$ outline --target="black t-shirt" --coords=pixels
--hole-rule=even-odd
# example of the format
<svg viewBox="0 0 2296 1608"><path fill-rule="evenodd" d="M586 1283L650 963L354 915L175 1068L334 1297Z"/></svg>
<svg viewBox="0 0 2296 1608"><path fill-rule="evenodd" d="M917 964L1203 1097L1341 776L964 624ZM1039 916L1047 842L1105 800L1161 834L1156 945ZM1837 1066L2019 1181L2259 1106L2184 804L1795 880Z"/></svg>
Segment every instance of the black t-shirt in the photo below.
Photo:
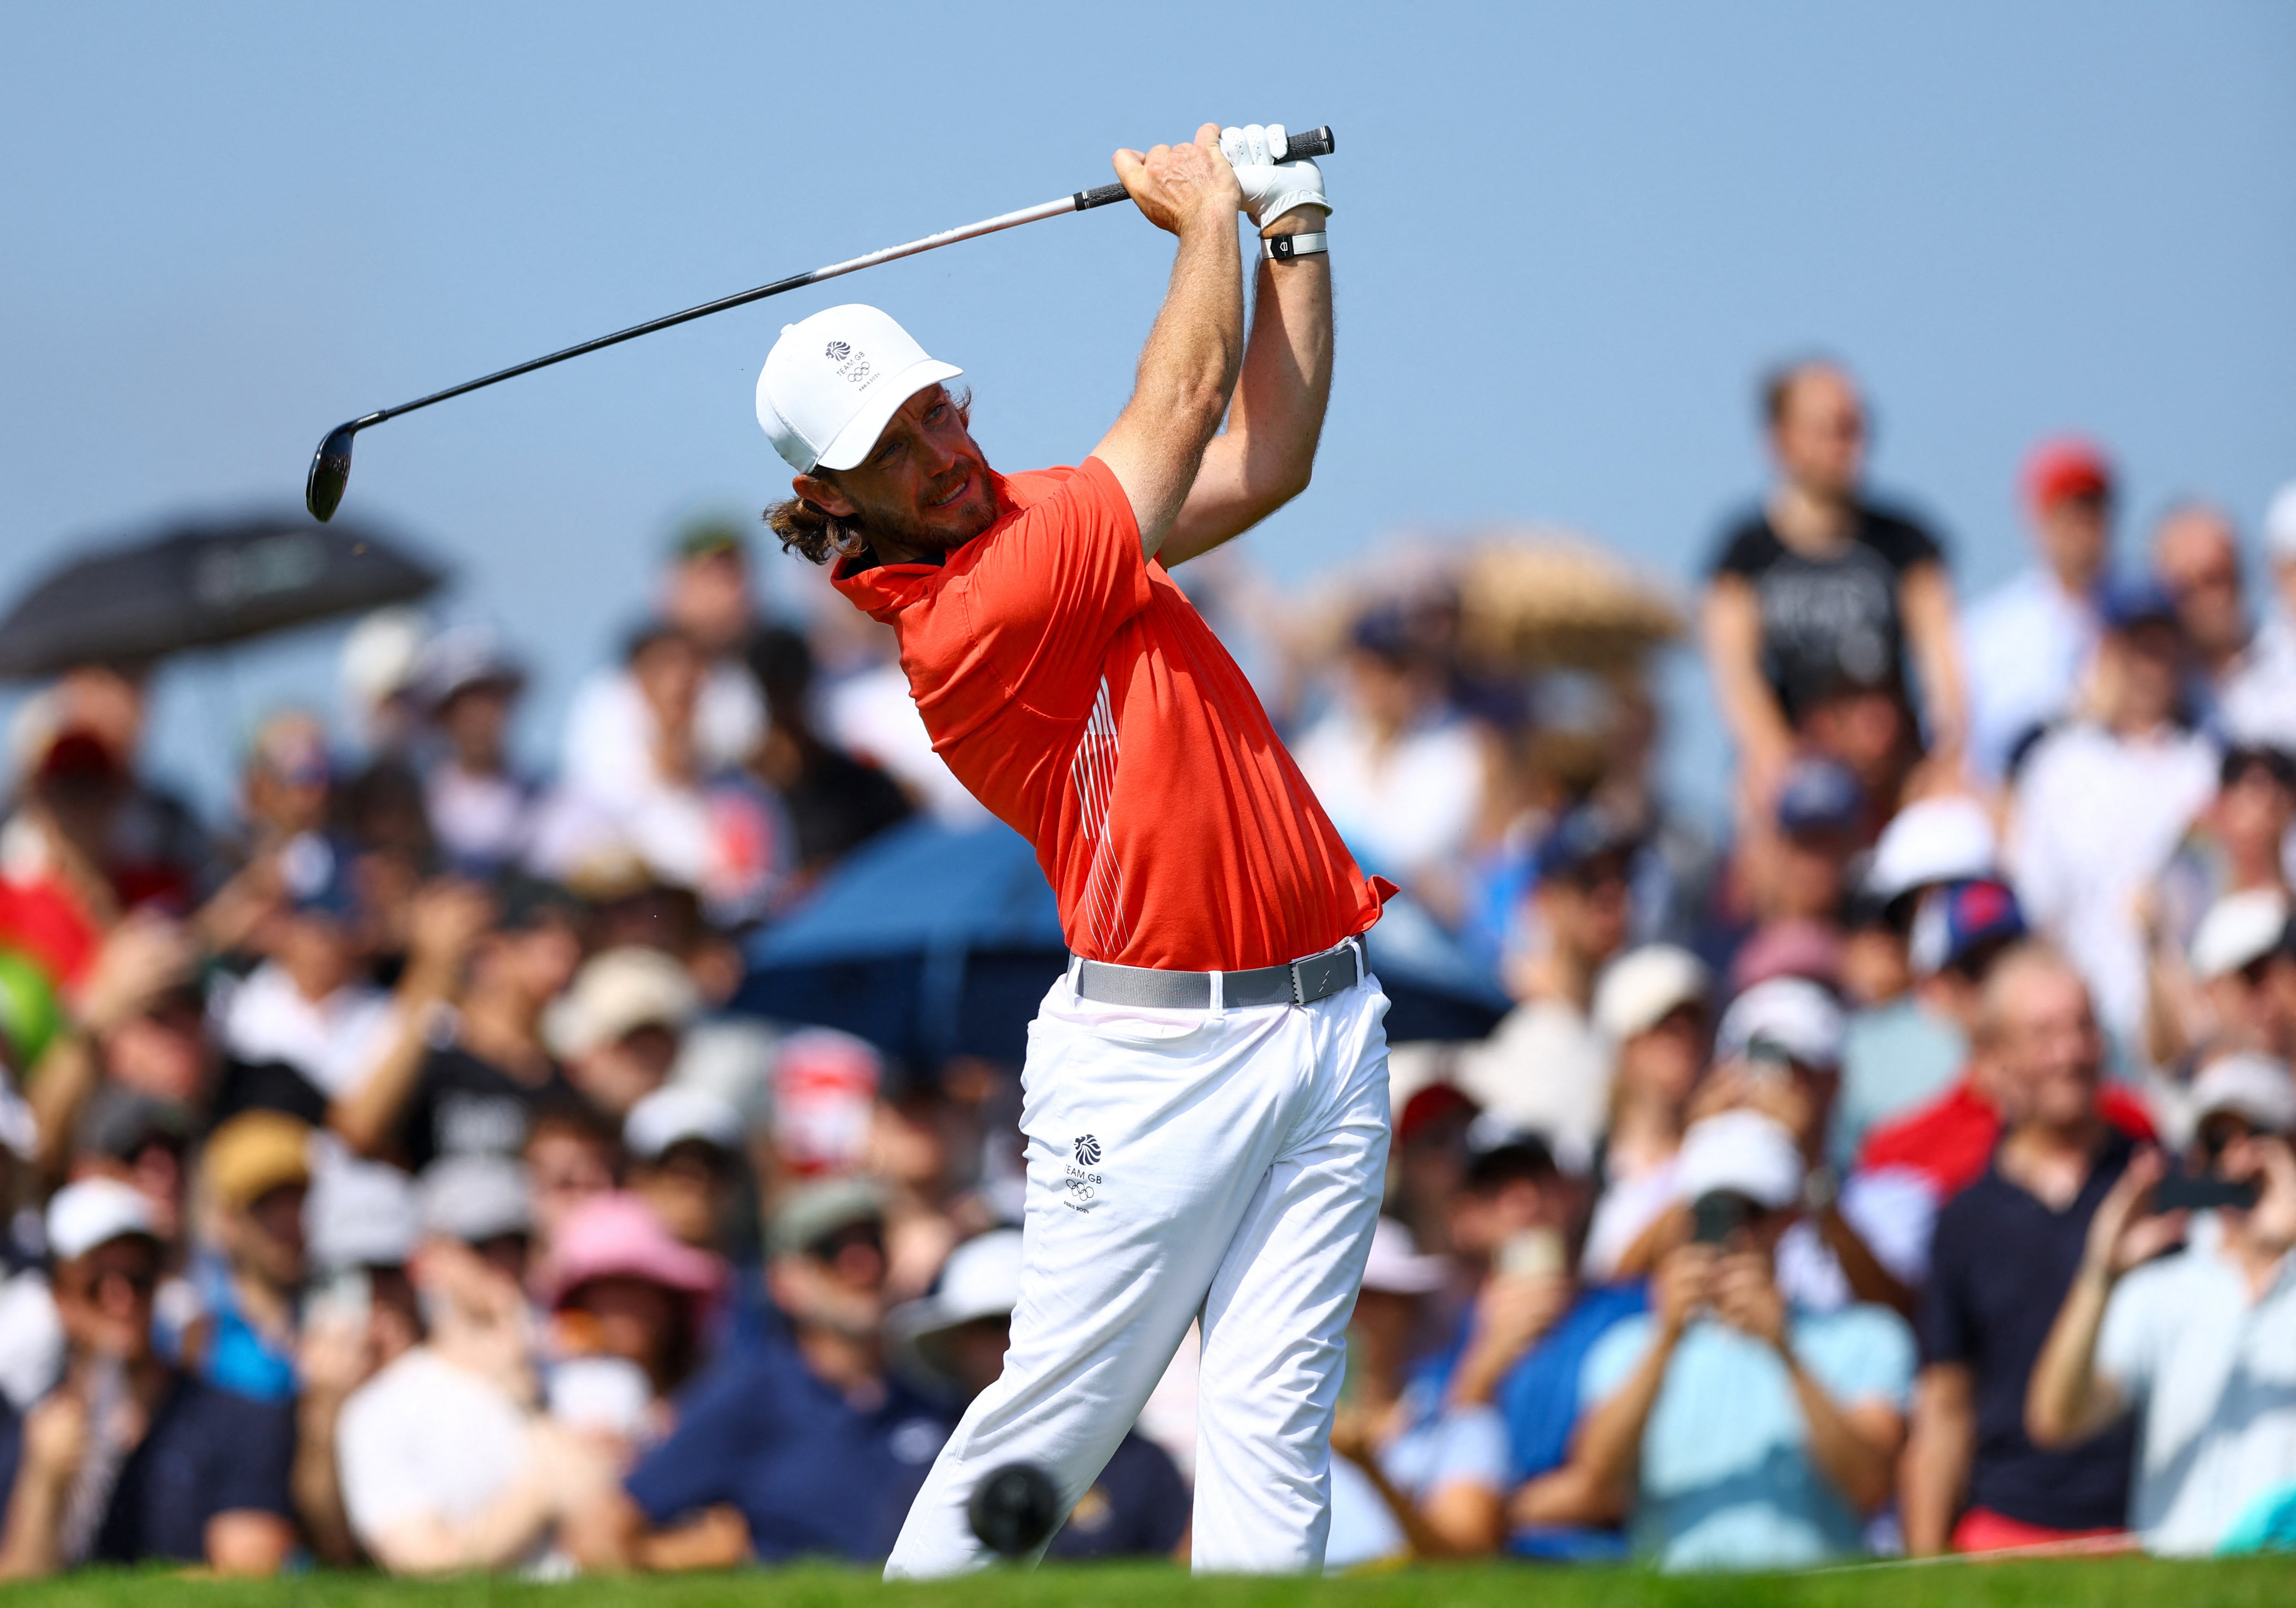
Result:
<svg viewBox="0 0 2296 1608"><path fill-rule="evenodd" d="M181 1374L154 1415L147 1432L119 1470L93 1546L91 1563L123 1564L154 1559L200 1563L207 1559L206 1526L219 1514L253 1511L291 1519L290 1474L296 1441L292 1406L258 1402ZM12 1489L20 1458L21 1423L10 1415L0 1432L0 1464Z"/></svg>
<svg viewBox="0 0 2296 1608"><path fill-rule="evenodd" d="M399 1142L409 1169L419 1172L442 1155L494 1154L515 1157L521 1153L536 1111L545 1104L579 1103L579 1095L554 1062L540 1084L527 1084L457 1045L433 1047L426 1054L400 1125Z"/></svg>
<svg viewBox="0 0 2296 1608"><path fill-rule="evenodd" d="M1973 1374L1976 1441L1968 1501L2021 1522L2066 1530L2115 1528L2125 1523L2136 1431L2131 1418L2079 1446L2047 1452L2036 1448L2025 1435L2024 1420L2028 1380L2080 1262L2091 1218L2133 1153L2131 1141L2114 1132L2076 1200L2061 1214L2001 1175L1995 1165L1943 1209L1936 1227L1931 1274L1916 1323L1923 1364L1960 1363Z"/></svg>
<svg viewBox="0 0 2296 1608"><path fill-rule="evenodd" d="M1758 510L1726 533L1712 573L1740 577L1754 587L1761 611L1761 669L1790 720L1795 720L1817 700L1846 687L1902 690L1904 637L1898 588L1906 572L1924 563L1942 562L1942 547L1929 531L1906 517L1860 505L1850 541L1826 558L1810 558L1790 548L1773 529L1766 512Z"/></svg>

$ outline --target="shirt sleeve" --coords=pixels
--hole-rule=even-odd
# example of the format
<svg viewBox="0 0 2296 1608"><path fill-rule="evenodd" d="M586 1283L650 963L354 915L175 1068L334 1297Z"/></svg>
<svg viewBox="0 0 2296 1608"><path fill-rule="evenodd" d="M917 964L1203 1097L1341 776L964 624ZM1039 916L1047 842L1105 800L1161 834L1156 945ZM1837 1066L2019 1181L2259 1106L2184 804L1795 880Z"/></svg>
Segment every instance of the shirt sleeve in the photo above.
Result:
<svg viewBox="0 0 2296 1608"><path fill-rule="evenodd" d="M1089 458L1053 492L1004 525L986 541L964 581L964 609L973 639L1012 694L1039 711L1061 716L1084 713L1093 700L1102 658L1114 633L1148 604L1153 590L1133 509L1115 474L1097 458Z"/></svg>
<svg viewBox="0 0 2296 1608"><path fill-rule="evenodd" d="M1444 1415L1436 1456L1428 1473L1423 1494L1427 1496L1449 1485L1464 1483L1503 1491L1508 1483L1509 1439L1505 1423L1495 1407L1477 1407L1453 1410Z"/></svg>
<svg viewBox="0 0 2296 1608"><path fill-rule="evenodd" d="M2139 1268L2123 1279L2109 1299L2099 1332L2093 1366L2095 1375L2112 1386L2123 1400L2135 1405L2148 1394L2163 1349L2164 1331L2173 1303L2161 1298L2166 1283L2160 1270L2169 1263Z"/></svg>
<svg viewBox="0 0 2296 1608"><path fill-rule="evenodd" d="M653 1524L665 1525L707 1506L738 1502L740 1474L749 1455L772 1438L773 1368L750 1361L721 1366L704 1375L677 1403L677 1425L669 1436L646 1454L626 1479L626 1490Z"/></svg>
<svg viewBox="0 0 2296 1608"><path fill-rule="evenodd" d="M1884 1268L1898 1279L1918 1288L1927 1277L1931 1241L1937 1217L1937 1197L1923 1180L1905 1170L1892 1169L1871 1173L1854 1173L1841 1185L1839 1211Z"/></svg>
<svg viewBox="0 0 2296 1608"><path fill-rule="evenodd" d="M1579 1395L1582 1410L1598 1406L1618 1391L1642 1360L1652 1341L1652 1325L1646 1316L1623 1320L1606 1333L1589 1352L1580 1374Z"/></svg>
<svg viewBox="0 0 2296 1608"><path fill-rule="evenodd" d="M1915 1317L1919 1362L1923 1366L1975 1361L1975 1341L1966 1300L1964 1237L1959 1230L1960 1217L1949 1211L1940 1215L1927 1281L1923 1289Z"/></svg>
<svg viewBox="0 0 2296 1608"><path fill-rule="evenodd" d="M1709 572L1712 576L1732 575L1750 581L1756 578L1775 562L1780 546L1762 519L1751 517L1725 532Z"/></svg>
<svg viewBox="0 0 2296 1608"><path fill-rule="evenodd" d="M296 1438L294 1410L291 1404L261 1402L218 1391L213 1399L217 1409L212 1415L208 1497L209 1513L258 1512L292 1518L290 1482Z"/></svg>

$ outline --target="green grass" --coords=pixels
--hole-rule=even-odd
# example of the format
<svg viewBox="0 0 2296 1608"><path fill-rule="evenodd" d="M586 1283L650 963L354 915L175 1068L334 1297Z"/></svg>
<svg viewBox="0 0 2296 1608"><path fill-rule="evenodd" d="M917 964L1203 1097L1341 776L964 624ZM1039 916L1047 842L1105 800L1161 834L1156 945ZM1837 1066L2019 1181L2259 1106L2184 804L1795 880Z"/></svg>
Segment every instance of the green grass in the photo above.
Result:
<svg viewBox="0 0 2296 1608"><path fill-rule="evenodd" d="M481 1577L420 1585L360 1574L316 1574L260 1583L209 1582L148 1573L90 1573L7 1590L8 1608L709 1608L735 1604L773 1608L2282 1608L2296 1600L2296 1558L2176 1563L2134 1558L1875 1568L1794 1575L1667 1578L1633 1569L1542 1570L1514 1566L1426 1568L1328 1580L1193 1579L1171 1568L1135 1565L1045 1570L1028 1576L1002 1572L925 1586L885 1587L866 1572L814 1567L637 1580L587 1579L549 1585Z"/></svg>

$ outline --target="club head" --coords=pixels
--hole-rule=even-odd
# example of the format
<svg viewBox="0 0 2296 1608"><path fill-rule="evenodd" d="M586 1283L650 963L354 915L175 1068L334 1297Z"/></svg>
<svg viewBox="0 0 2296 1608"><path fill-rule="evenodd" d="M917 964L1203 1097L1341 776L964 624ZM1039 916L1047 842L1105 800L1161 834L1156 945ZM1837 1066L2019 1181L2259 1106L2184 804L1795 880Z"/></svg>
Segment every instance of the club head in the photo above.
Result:
<svg viewBox="0 0 2296 1608"><path fill-rule="evenodd" d="M1042 1468L1031 1463L1018 1462L1000 1466L988 1473L975 1488L968 1502L968 1517L974 1534L993 1551L1007 1559L1022 1558L1046 1542L1063 1517L1053 1481Z"/></svg>
<svg viewBox="0 0 2296 1608"><path fill-rule="evenodd" d="M349 423L337 427L329 433L315 454L307 480L306 499L308 511L320 522L328 521L340 504L347 487L357 423Z"/></svg>

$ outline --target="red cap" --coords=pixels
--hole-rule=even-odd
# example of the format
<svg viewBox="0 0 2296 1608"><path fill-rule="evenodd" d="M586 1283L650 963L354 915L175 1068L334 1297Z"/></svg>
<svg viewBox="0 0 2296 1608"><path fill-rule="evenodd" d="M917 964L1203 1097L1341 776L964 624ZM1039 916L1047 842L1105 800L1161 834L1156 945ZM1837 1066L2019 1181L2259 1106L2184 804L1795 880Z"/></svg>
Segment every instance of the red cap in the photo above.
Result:
<svg viewBox="0 0 2296 1608"><path fill-rule="evenodd" d="M2114 487L2112 464L2101 447L2081 438L2063 437L2044 440L2030 452L2023 469L2024 487L2030 505L2038 513L2068 498L2110 496Z"/></svg>

